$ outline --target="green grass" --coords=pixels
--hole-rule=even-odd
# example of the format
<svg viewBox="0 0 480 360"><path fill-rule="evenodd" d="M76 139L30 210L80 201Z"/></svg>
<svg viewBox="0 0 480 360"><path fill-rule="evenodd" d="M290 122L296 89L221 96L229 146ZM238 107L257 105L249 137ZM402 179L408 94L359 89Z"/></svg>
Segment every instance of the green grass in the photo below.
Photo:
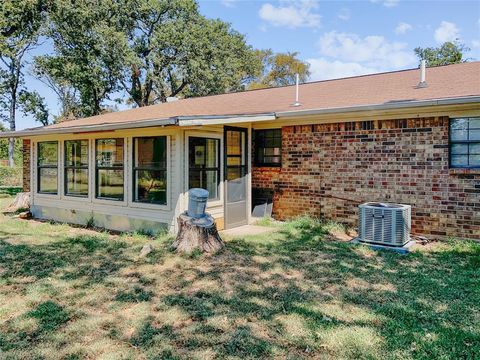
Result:
<svg viewBox="0 0 480 360"><path fill-rule="evenodd" d="M0 359L37 358L60 359L106 358L115 359L254 359L276 358L295 359L310 358L377 359L475 359L480 352L480 243L453 240L420 248L407 256L386 252L375 252L365 247L329 240L328 231L342 229L339 225L302 218L277 226L274 232L259 236L227 239L226 249L214 256L178 256L168 249L172 239L166 233L154 237L141 233L116 235L63 225L20 220L0 215ZM138 256L143 245L153 242L154 252L144 258ZM0 199L0 206L5 206L7 199Z"/></svg>

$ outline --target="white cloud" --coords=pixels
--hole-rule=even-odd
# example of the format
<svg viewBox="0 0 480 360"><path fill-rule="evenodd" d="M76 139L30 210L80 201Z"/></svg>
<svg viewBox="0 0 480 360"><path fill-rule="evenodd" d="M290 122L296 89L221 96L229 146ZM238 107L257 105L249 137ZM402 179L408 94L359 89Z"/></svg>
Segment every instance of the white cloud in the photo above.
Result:
<svg viewBox="0 0 480 360"><path fill-rule="evenodd" d="M318 58L311 58L306 60L310 65L313 80L319 80L361 75L407 68L415 66L417 62L416 58L413 53L408 47L406 43L396 42L390 42L382 36L372 35L362 37L356 34L346 33L332 31L326 33L319 39L318 44L320 55Z"/></svg>
<svg viewBox="0 0 480 360"><path fill-rule="evenodd" d="M412 25L409 24L404 22L400 22L395 29L395 33L399 35L404 34L412 29Z"/></svg>
<svg viewBox="0 0 480 360"><path fill-rule="evenodd" d="M370 68L402 68L415 64L415 57L412 51L407 48L407 43L393 42L388 42L383 36L371 35L362 38L356 34L340 33L333 31L324 34L320 39L318 44L322 55L348 62L359 62Z"/></svg>
<svg viewBox="0 0 480 360"><path fill-rule="evenodd" d="M330 61L325 58L320 58L316 59L307 59L306 61L310 64L311 78L313 80L323 80L330 79L374 73L378 71L378 69L372 68L367 67L355 62L344 62L337 60Z"/></svg>
<svg viewBox="0 0 480 360"><path fill-rule="evenodd" d="M342 8L338 14L337 16L340 20L347 21L350 19L351 15L350 10L346 8Z"/></svg>
<svg viewBox="0 0 480 360"><path fill-rule="evenodd" d="M220 1L222 5L226 7L231 8L235 7L236 4L235 4L237 0L222 0Z"/></svg>
<svg viewBox="0 0 480 360"><path fill-rule="evenodd" d="M459 38L459 35L460 31L455 24L450 22L444 21L442 21L440 25L435 31L434 37L437 42L439 43L443 43L449 41L453 41Z"/></svg>
<svg viewBox="0 0 480 360"><path fill-rule="evenodd" d="M399 1L400 0L370 0L370 2L375 3L381 3L383 6L388 7L394 7L398 5Z"/></svg>
<svg viewBox="0 0 480 360"><path fill-rule="evenodd" d="M274 26L283 26L291 28L304 27L320 27L320 20L321 16L315 12L318 8L318 2L311 0L306 0L296 1L292 1L281 1L279 5L277 6L267 3L262 5L259 11L259 15L261 19Z"/></svg>

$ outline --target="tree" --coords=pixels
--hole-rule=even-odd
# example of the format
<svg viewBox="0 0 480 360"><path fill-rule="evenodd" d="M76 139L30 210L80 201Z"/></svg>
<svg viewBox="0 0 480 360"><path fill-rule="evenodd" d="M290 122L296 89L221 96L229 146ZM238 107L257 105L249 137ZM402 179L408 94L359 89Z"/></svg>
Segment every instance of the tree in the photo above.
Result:
<svg viewBox="0 0 480 360"><path fill-rule="evenodd" d="M44 2L40 0L3 0L0 6L0 119L8 123L10 131L16 131L16 112L21 108L27 113L41 116L37 119L44 122L46 108L41 97L37 93L26 91L23 71L26 65L26 57L29 51L37 44L41 29L44 16ZM9 165L14 167L14 157L15 141L12 137L9 141L8 151Z"/></svg>
<svg viewBox="0 0 480 360"><path fill-rule="evenodd" d="M207 95L243 89L246 82L258 71L259 65L252 48L245 43L244 36L235 31L224 21L207 19L199 13L197 3L191 0L97 0L93 8L90 0L81 0L74 3L59 0L51 15L51 25L48 34L53 40L55 51L53 55L43 56L36 59L36 71L56 89L72 88L77 92L80 111L76 113L85 116L98 114L105 110L105 102L121 90L128 94L129 102L139 107L166 101L168 97L176 96L187 97Z"/></svg>
<svg viewBox="0 0 480 360"><path fill-rule="evenodd" d="M130 1L131 15L133 22L128 34L128 40L131 56L124 64L123 76L121 80L122 87L129 95L133 103L138 107L166 101L168 97L180 96L185 97L200 96L240 90L257 69L258 65L251 47L246 44L244 36L232 29L230 25L220 20L208 20L200 14L196 2L188 0L176 0L172 1L162 0L153 1L145 0Z"/></svg>
<svg viewBox="0 0 480 360"><path fill-rule="evenodd" d="M56 0L49 12L49 27L46 34L53 42L54 54L35 57L34 73L55 91L63 108L60 117L83 116L88 116L100 114L106 110L105 102L118 88L120 65L127 56L120 52L128 50L126 42L124 21L130 21L122 1L100 0L92 2L91 0L68 1Z"/></svg>
<svg viewBox="0 0 480 360"><path fill-rule="evenodd" d="M452 64L465 62L469 60L464 58L464 54L470 50L467 46L457 41L447 42L443 43L440 47L430 47L424 48L418 47L414 49L414 52L419 59L420 60L426 60L428 67Z"/></svg>
<svg viewBox="0 0 480 360"><path fill-rule="evenodd" d="M298 52L275 53L270 49L266 50L257 50L256 55L262 65L262 70L258 73L256 78L248 86L249 89L253 89L291 85L295 83L295 76L298 72L301 83L307 81L310 75L309 68L309 64L298 59Z"/></svg>
<svg viewBox="0 0 480 360"><path fill-rule="evenodd" d="M58 75L54 68L49 68L49 64L43 63L45 57L36 57L33 69L33 74L56 94L60 108L60 112L52 117L55 124L64 120L71 120L82 116L81 106L77 88L73 88L69 81Z"/></svg>

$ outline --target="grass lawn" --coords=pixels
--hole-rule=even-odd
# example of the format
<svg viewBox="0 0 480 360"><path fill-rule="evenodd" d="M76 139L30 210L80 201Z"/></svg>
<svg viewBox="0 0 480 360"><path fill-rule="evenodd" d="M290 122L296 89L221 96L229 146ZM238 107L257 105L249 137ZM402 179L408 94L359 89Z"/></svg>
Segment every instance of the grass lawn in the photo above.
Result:
<svg viewBox="0 0 480 360"><path fill-rule="evenodd" d="M307 358L382 359L479 359L480 350L480 243L454 241L422 247L407 256L386 252L375 252L363 247L329 239L326 227L305 219L279 226L276 232L254 237L227 239L227 249L215 256L177 256L169 251L170 237L161 236L153 240L141 235L114 235L61 225L20 220L0 215L0 358L5 359L149 359L272 358L295 359ZM154 241L155 251L146 258L137 257L143 244ZM6 205L7 199L0 199L0 206Z"/></svg>

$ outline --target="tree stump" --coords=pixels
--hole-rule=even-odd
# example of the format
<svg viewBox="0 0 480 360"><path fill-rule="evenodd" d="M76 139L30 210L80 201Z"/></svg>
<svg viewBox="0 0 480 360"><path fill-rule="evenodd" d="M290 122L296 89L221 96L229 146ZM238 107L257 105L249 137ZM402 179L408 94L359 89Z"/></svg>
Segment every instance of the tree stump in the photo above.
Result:
<svg viewBox="0 0 480 360"><path fill-rule="evenodd" d="M20 192L19 194L18 192L14 200L4 211L7 212L15 212L22 209L23 210L28 210L30 207L30 193L28 192Z"/></svg>
<svg viewBox="0 0 480 360"><path fill-rule="evenodd" d="M187 213L183 213L177 218L178 226L178 233L175 241L173 242L172 247L176 252L183 253L190 253L197 249L206 253L214 253L223 248L224 243L219 234L212 216L208 214L202 218L194 218L187 215Z"/></svg>

